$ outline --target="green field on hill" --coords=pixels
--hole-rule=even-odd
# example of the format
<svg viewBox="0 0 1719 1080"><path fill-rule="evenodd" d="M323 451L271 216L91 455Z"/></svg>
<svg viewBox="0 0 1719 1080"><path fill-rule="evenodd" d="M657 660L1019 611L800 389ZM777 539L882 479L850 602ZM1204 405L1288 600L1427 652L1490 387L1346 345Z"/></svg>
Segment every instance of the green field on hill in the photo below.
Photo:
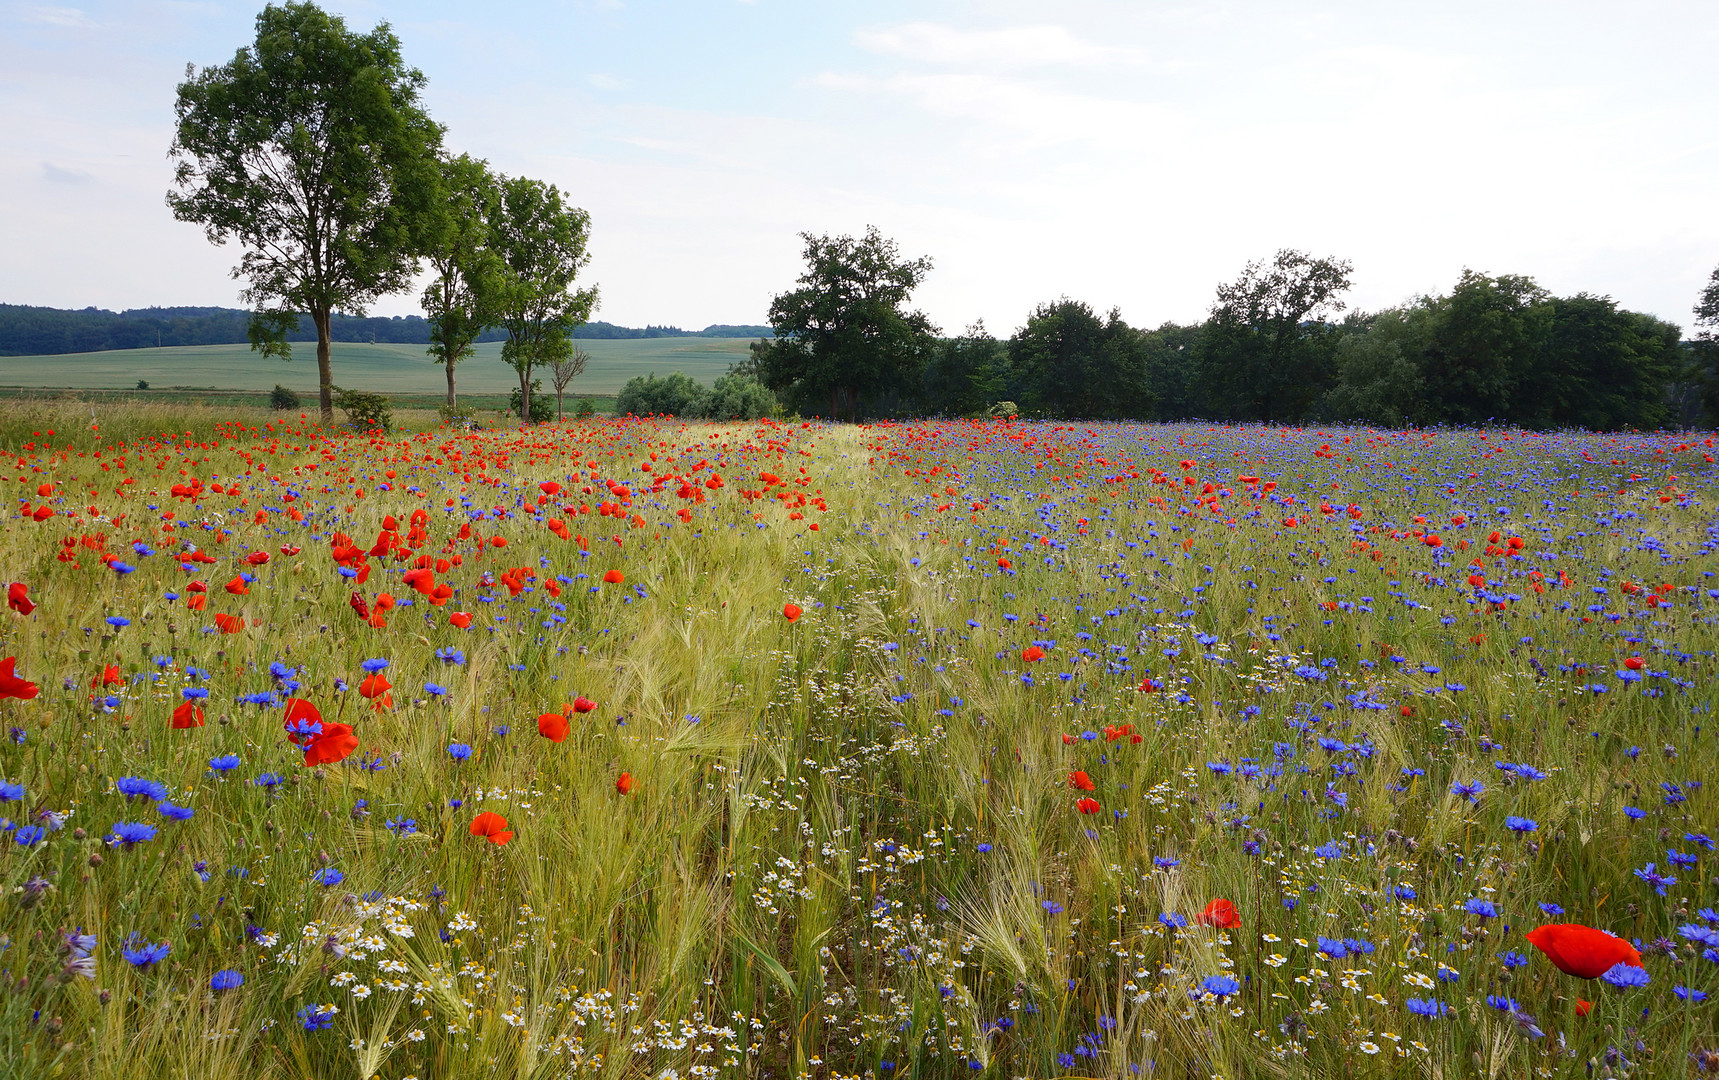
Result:
<svg viewBox="0 0 1719 1080"><path fill-rule="evenodd" d="M130 389L143 379L154 389L266 391L278 383L307 394L317 387L314 343L294 343L292 361L263 359L242 344L107 351L64 355L0 357L0 388ZM587 371L568 388L571 395L614 395L631 377L681 371L707 386L747 355L747 340L691 336L671 338L578 341L591 356ZM420 345L337 343L333 344L333 374L337 386L391 394L444 395L445 376ZM505 394L517 384L517 374L500 360L501 343L484 343L455 370L460 393ZM549 376L543 373L544 390L550 390Z"/></svg>

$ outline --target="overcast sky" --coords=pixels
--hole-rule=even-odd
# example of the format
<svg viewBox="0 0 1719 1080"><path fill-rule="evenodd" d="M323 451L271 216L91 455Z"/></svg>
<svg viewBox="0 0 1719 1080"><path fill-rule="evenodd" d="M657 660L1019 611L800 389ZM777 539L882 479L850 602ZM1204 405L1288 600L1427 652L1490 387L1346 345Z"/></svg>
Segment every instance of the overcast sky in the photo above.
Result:
<svg viewBox="0 0 1719 1080"><path fill-rule="evenodd" d="M361 30L386 19L429 80L426 102L451 147L487 158L497 170L553 180L593 217L591 279L601 286L600 318L627 325L759 322L800 270L800 232L857 232L874 223L909 255L935 259L918 303L949 332L982 317L996 334L1011 333L1035 303L1070 295L1141 325L1201 318L1219 281L1286 245L1354 261L1353 303L1370 310L1448 288L1463 268L1530 275L1557 293L1596 292L1688 327L1694 298L1719 260L1719 4L1709 0L1495 0L922 2L791 0L597 0L557 3L335 0L327 5ZM122 2L61 6L0 1L0 302L111 307L237 304L233 249L216 249L166 210L173 96L187 64L221 64L252 39L257 2ZM385 315L416 312L416 296L393 296L372 309Z"/></svg>

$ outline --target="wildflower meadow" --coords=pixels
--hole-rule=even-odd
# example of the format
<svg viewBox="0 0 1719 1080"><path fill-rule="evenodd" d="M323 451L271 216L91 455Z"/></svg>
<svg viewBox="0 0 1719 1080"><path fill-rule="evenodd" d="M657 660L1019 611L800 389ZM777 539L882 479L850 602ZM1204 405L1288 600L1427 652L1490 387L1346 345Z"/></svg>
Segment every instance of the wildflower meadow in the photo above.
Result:
<svg viewBox="0 0 1719 1080"><path fill-rule="evenodd" d="M618 419L485 431L332 432L297 414L113 411L93 423L70 407L16 407L0 423L14 494L0 541L8 603L0 649L0 1060L7 1075L171 1078L714 1077L1664 1077L1719 1071L1719 901L1711 877L1719 816L1708 799L1719 590L1713 438L1707 436L963 421L855 425Z"/></svg>

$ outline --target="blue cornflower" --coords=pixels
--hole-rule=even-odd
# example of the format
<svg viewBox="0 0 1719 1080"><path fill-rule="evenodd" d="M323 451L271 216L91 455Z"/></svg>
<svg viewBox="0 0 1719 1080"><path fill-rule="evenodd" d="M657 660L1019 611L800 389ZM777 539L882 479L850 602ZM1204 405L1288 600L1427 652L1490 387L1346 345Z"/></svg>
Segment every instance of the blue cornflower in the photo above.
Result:
<svg viewBox="0 0 1719 1080"><path fill-rule="evenodd" d="M1338 841L1332 840L1313 849L1313 855L1325 860L1341 858L1343 854L1342 846Z"/></svg>
<svg viewBox="0 0 1719 1080"><path fill-rule="evenodd" d="M1525 955L1515 951L1506 951L1501 958L1501 962L1506 969L1516 969L1527 965L1529 961Z"/></svg>
<svg viewBox="0 0 1719 1080"><path fill-rule="evenodd" d="M424 691L433 698L439 698L449 694L448 688L431 682L424 683Z"/></svg>
<svg viewBox="0 0 1719 1080"><path fill-rule="evenodd" d="M1406 1005L1411 1014L1434 1019L1444 1016L1448 1011L1448 1005L1436 999L1427 999L1407 998Z"/></svg>
<svg viewBox="0 0 1719 1080"><path fill-rule="evenodd" d="M138 969L147 970L170 954L171 948L169 943L163 942L158 944L142 943L122 947L122 954L125 960ZM137 941L135 935L127 941Z"/></svg>
<svg viewBox="0 0 1719 1080"><path fill-rule="evenodd" d="M1694 1003L1704 1002L1708 996L1706 992L1683 986L1674 986L1673 991L1674 995L1681 999Z"/></svg>
<svg viewBox="0 0 1719 1080"><path fill-rule="evenodd" d="M312 881L325 887L330 887L340 884L344 879L344 873L333 867L324 867L311 875Z"/></svg>
<svg viewBox="0 0 1719 1080"><path fill-rule="evenodd" d="M280 785L284 782L284 778L279 774L272 772L265 772L257 777L253 782L257 786L272 790Z"/></svg>
<svg viewBox="0 0 1719 1080"><path fill-rule="evenodd" d="M1673 876L1657 872L1656 863L1650 862L1643 868L1634 869L1633 873L1637 878L1654 886L1657 895L1662 897L1666 896L1666 887L1677 883L1677 879Z"/></svg>
<svg viewBox="0 0 1719 1080"><path fill-rule="evenodd" d="M1478 804L1478 796L1486 790L1483 782L1477 780L1466 784L1459 782L1453 783L1450 790L1452 795L1468 799L1472 803Z"/></svg>
<svg viewBox="0 0 1719 1080"><path fill-rule="evenodd" d="M360 665L362 669L369 673L375 674L385 669L389 666L389 660L381 658L364 659Z"/></svg>
<svg viewBox="0 0 1719 1080"><path fill-rule="evenodd" d="M979 853L983 854L991 852L993 850L993 846L988 843L981 843L976 845L975 850Z"/></svg>
<svg viewBox="0 0 1719 1080"><path fill-rule="evenodd" d="M14 834L14 842L21 846L30 847L42 841L46 835L46 831L43 827L34 825L28 825L17 828Z"/></svg>
<svg viewBox="0 0 1719 1080"><path fill-rule="evenodd" d="M1163 912L1158 917L1158 921L1165 926L1174 929L1186 928L1187 924L1186 916L1173 912Z"/></svg>
<svg viewBox="0 0 1719 1080"><path fill-rule="evenodd" d="M322 722L301 717L286 726L288 734L303 737L315 736L321 734L323 730Z"/></svg>
<svg viewBox="0 0 1719 1080"><path fill-rule="evenodd" d="M185 821L194 817L194 810L190 808L177 806L163 802L157 805L158 812L171 820L178 821Z"/></svg>
<svg viewBox="0 0 1719 1080"><path fill-rule="evenodd" d="M1505 823L1507 828L1513 832L1524 833L1536 831L1538 827L1537 822L1531 819L1517 816L1507 816Z"/></svg>
<svg viewBox="0 0 1719 1080"><path fill-rule="evenodd" d="M1493 903L1483 899L1475 898L1467 901L1463 904L1463 909L1469 913L1485 919L1498 917L1498 911Z"/></svg>
<svg viewBox="0 0 1719 1080"><path fill-rule="evenodd" d="M1223 975L1206 977L1202 982L1202 988L1208 993L1222 999L1238 992L1241 984L1234 978Z"/></svg>
<svg viewBox="0 0 1719 1080"><path fill-rule="evenodd" d="M206 688L198 687L187 687L181 689L181 697L187 700L205 699L209 696L209 692Z"/></svg>
<svg viewBox="0 0 1719 1080"><path fill-rule="evenodd" d="M128 849L138 844L153 839L157 833L156 827L145 823L118 822L114 824L108 842L113 846L122 845Z"/></svg>
<svg viewBox="0 0 1719 1080"><path fill-rule="evenodd" d="M1634 806L1624 806L1623 813L1632 820L1640 820L1646 817L1646 812Z"/></svg>
<svg viewBox="0 0 1719 1080"><path fill-rule="evenodd" d="M410 835L418 831L415 819L407 818L398 819L390 818L385 823L386 828L401 835Z"/></svg>
<svg viewBox="0 0 1719 1080"><path fill-rule="evenodd" d="M123 616L108 616L105 620L107 624L113 627L117 630L130 625L130 619ZM113 566L117 571L119 566L124 564L114 563ZM129 573L132 569L127 566L123 573Z"/></svg>
<svg viewBox="0 0 1719 1080"><path fill-rule="evenodd" d="M163 783L135 777L121 777L116 782L116 789L130 801L139 796L144 796L154 801L166 800L168 794L167 789Z"/></svg>
<svg viewBox="0 0 1719 1080"><path fill-rule="evenodd" d="M1320 936L1316 938L1317 951L1334 959L1340 959L1348 955L1349 950L1345 942L1341 939L1331 939Z"/></svg>
<svg viewBox="0 0 1719 1080"><path fill-rule="evenodd" d="M298 1011L297 1017L306 1032L314 1032L331 1027L333 1015L338 1011L336 1006L329 1004L307 1006Z"/></svg>
<svg viewBox="0 0 1719 1080"><path fill-rule="evenodd" d="M1042 901L1041 906L1048 912L1053 915L1061 913L1064 909L1062 905L1052 900L1049 899Z"/></svg>
<svg viewBox="0 0 1719 1080"><path fill-rule="evenodd" d="M1599 978L1619 989L1639 988L1648 985L1651 980L1649 973L1642 967L1619 962L1606 970Z"/></svg>
<svg viewBox="0 0 1719 1080"><path fill-rule="evenodd" d="M235 754L227 754L209 759L208 763L211 770L217 773L224 773L238 767L241 762L239 757Z"/></svg>
<svg viewBox="0 0 1719 1080"><path fill-rule="evenodd" d="M234 969L224 969L211 976L209 985L211 990L215 992L221 992L237 988L243 984L245 980L242 973Z"/></svg>
<svg viewBox="0 0 1719 1080"><path fill-rule="evenodd" d="M464 761L470 758L473 749L467 744L455 743L448 746L448 752L453 759L457 761Z"/></svg>
<svg viewBox="0 0 1719 1080"><path fill-rule="evenodd" d="M1489 995L1486 1000L1488 1005L1500 1011L1515 1013L1520 1011L1520 1004L1513 999L1503 995Z"/></svg>
<svg viewBox="0 0 1719 1080"><path fill-rule="evenodd" d="M1154 857L1154 866L1159 869L1170 869L1180 865L1180 859L1171 857L1161 857Z"/></svg>
<svg viewBox="0 0 1719 1080"><path fill-rule="evenodd" d="M22 784L7 782L0 782L0 802L11 801L24 801L26 790Z"/></svg>
<svg viewBox="0 0 1719 1080"><path fill-rule="evenodd" d="M464 653L456 647L448 646L436 650L435 657L447 664L456 665L464 664L466 659Z"/></svg>
<svg viewBox="0 0 1719 1080"><path fill-rule="evenodd" d="M1543 913L1549 916L1556 916L1563 915L1565 911L1560 904L1543 902L1538 905Z"/></svg>

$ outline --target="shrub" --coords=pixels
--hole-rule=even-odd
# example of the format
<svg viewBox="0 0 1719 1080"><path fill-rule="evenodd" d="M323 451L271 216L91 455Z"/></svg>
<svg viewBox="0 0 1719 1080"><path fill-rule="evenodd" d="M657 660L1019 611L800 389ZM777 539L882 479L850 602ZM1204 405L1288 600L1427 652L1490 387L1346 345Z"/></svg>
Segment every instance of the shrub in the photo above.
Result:
<svg viewBox="0 0 1719 1080"><path fill-rule="evenodd" d="M541 380L533 379L531 385L532 392L530 414L530 422L534 424L550 423L556 419L556 406L552 395L546 395L541 392ZM519 388L515 387L510 393L508 409L511 416L519 417L521 409L521 396Z"/></svg>
<svg viewBox="0 0 1719 1080"><path fill-rule="evenodd" d="M676 372L665 378L659 378L653 374L643 377L635 377L623 387L617 399L617 415L671 415L685 417L702 416L708 391L682 372Z"/></svg>
<svg viewBox="0 0 1719 1080"><path fill-rule="evenodd" d="M1005 418L1019 415L1019 409L1015 402L1009 401L997 401L988 411L988 415L992 417Z"/></svg>
<svg viewBox="0 0 1719 1080"><path fill-rule="evenodd" d="M462 406L450 406L444 403L436 409L441 422L449 426L464 429L475 426L475 419L470 410Z"/></svg>
<svg viewBox="0 0 1719 1080"><path fill-rule="evenodd" d="M581 419L592 416L596 411L596 406L594 401L589 398L584 398L579 401L575 410L575 417Z"/></svg>
<svg viewBox="0 0 1719 1080"><path fill-rule="evenodd" d="M779 409L779 401L770 390L754 379L745 376L730 374L717 379L706 397L703 415L714 420L754 420L775 414Z"/></svg>
<svg viewBox="0 0 1719 1080"><path fill-rule="evenodd" d="M345 412L351 425L362 430L377 429L384 431L390 430L392 420L391 409L385 396L379 394L334 387L334 404Z"/></svg>
<svg viewBox="0 0 1719 1080"><path fill-rule="evenodd" d="M149 384L147 380L143 379L138 379L136 385L136 389L141 390L149 390Z"/></svg>
<svg viewBox="0 0 1719 1080"><path fill-rule="evenodd" d="M270 408L279 411L298 409L301 405L301 398L297 393L277 383L269 395L269 402Z"/></svg>

